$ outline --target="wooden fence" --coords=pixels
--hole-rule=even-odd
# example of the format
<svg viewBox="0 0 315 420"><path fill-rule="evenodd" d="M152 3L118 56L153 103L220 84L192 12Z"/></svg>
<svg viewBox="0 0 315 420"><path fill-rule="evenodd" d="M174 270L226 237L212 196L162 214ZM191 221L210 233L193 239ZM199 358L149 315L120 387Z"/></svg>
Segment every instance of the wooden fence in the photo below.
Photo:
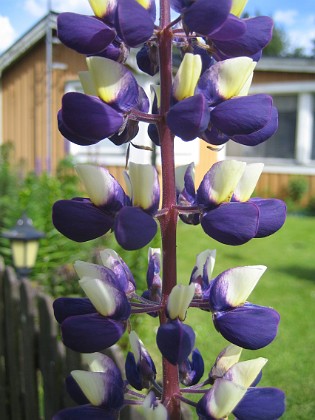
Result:
<svg viewBox="0 0 315 420"><path fill-rule="evenodd" d="M0 262L0 420L30 420L45 419L50 420L55 413L62 408L73 405L64 388L64 379L70 371L81 367L80 355L64 347L58 338L59 330L53 315L51 299L33 287L27 279L18 280L12 267L5 268Z"/></svg>

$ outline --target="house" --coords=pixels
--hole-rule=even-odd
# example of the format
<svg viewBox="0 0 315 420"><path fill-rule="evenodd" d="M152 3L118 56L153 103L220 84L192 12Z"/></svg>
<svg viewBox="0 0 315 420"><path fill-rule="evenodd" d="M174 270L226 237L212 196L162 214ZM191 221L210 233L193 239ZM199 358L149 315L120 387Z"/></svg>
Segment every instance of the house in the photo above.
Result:
<svg viewBox="0 0 315 420"><path fill-rule="evenodd" d="M56 13L50 12L11 47L0 56L0 78L1 82L0 99L0 139L2 143L11 141L14 145L14 161L19 164L23 173L30 171L53 173L59 161L70 153L76 156L77 160L98 162L110 167L114 176L120 179L125 163L126 147L117 147L105 140L95 146L86 148L74 145L62 138L58 130L56 116L61 104L61 98L66 91L82 90L77 75L78 71L86 69L85 57L61 45L56 36ZM258 193L276 196L281 195L286 188L290 179L298 175L303 175L309 182L308 198L315 195L315 59L264 58L258 63L250 93L268 93L272 95L279 111L279 129L275 136L258 147L250 148L230 142L219 152L212 152L203 141L186 142L176 141L176 153L177 165L194 161L196 165L196 184L216 159L229 158L236 158L248 161L264 161L265 168L257 189ZM132 54L128 63L134 71L136 77L148 93L153 79L136 70L134 63L135 58ZM150 162L152 153L132 149L132 160ZM147 138L145 123L143 124L139 136L142 140Z"/></svg>

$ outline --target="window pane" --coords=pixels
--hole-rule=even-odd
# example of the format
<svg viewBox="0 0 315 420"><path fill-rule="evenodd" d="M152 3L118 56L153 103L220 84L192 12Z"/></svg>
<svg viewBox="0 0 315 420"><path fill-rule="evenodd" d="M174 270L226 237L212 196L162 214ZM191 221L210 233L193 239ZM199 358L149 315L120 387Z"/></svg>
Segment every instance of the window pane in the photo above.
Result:
<svg viewBox="0 0 315 420"><path fill-rule="evenodd" d="M278 95L273 97L274 105L278 108L279 118L279 124L277 132L268 140L261 144L253 147L240 145L230 140L227 145L227 156L244 157L254 157L275 158L294 159L295 151L295 140L297 105L297 95Z"/></svg>

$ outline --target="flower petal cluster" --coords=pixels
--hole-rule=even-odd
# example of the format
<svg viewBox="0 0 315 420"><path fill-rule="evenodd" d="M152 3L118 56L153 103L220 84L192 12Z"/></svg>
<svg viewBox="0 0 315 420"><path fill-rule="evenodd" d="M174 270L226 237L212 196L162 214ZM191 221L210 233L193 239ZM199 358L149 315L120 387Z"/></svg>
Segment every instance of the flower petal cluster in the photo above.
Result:
<svg viewBox="0 0 315 420"><path fill-rule="evenodd" d="M253 75L255 64L251 58L245 57L238 57L225 60L214 64L202 74L197 83L194 84L187 94L171 107L167 115L167 124L173 133L185 141L190 141L198 137L209 143L216 145L224 144L230 139L241 144L252 146L262 143L274 134L277 128L278 121L276 108L274 108L272 99L270 95L260 94L247 96ZM191 74L190 68L196 60L182 60L181 66L178 71L180 75ZM177 86L175 84L175 99ZM183 85L185 80L183 77L178 77L183 79ZM191 54L187 53L185 57Z"/></svg>
<svg viewBox="0 0 315 420"><path fill-rule="evenodd" d="M211 370L210 374L215 373L212 377L214 381L212 388L202 397L197 406L197 412L200 418L207 420L219 419L226 418L229 414L233 414L237 419L246 420L244 419L252 420L256 419L267 420L276 420L284 413L285 407L285 402L284 393L280 390L276 388L254 388L255 385L261 376L261 371L268 360L261 357L256 359L239 362L239 359L242 349L234 345L230 345L221 352L217 359L215 364Z"/></svg>
<svg viewBox="0 0 315 420"><path fill-rule="evenodd" d="M162 280L160 274L160 256L161 252L159 248L149 248L148 253L148 265L146 278L148 289L143 292L142 297L148 300L153 302L160 303L162 294ZM150 312L149 315L154 317L158 317L158 312Z"/></svg>
<svg viewBox="0 0 315 420"><path fill-rule="evenodd" d="M189 204L198 208L200 213L199 219L193 218L193 224L201 223L203 230L214 239L222 243L230 245L241 245L254 238L259 238L269 236L281 228L286 218L286 206L283 201L276 199L250 198L263 169L263 164L249 164L234 160L216 162L205 175L196 193L194 190L193 167L189 166L185 173L184 188L178 196L178 204L186 206ZM191 222L183 210L183 221L187 223Z"/></svg>
<svg viewBox="0 0 315 420"><path fill-rule="evenodd" d="M186 386L191 386L197 384L200 380L203 375L204 371L204 362L202 356L197 348L192 351L191 359L188 358L179 364L178 368L179 370L179 379L182 384Z"/></svg>
<svg viewBox="0 0 315 420"><path fill-rule="evenodd" d="M58 128L62 135L73 143L84 146L92 145L108 137L114 144L119 145L131 140L138 133L138 122L129 120L127 115L132 109L147 112L149 108L149 101L144 91L138 84L131 71L121 64L110 59L101 57L87 57L88 70L79 74L84 93L74 92L66 93L62 99L62 107L58 113Z"/></svg>
<svg viewBox="0 0 315 420"><path fill-rule="evenodd" d="M124 402L124 383L120 371L113 361L107 356L101 353L84 354L83 361L89 365L90 371L76 370L72 371L66 379L66 387L68 392L71 397L79 406L62 410L53 417L54 420L78 418L85 419L98 419L102 418L115 419Z"/></svg>
<svg viewBox="0 0 315 420"><path fill-rule="evenodd" d="M148 352L144 346L142 342L138 337L135 331L131 331L129 335L129 339L133 352L128 352L126 359L125 367L126 377L130 385L136 389L141 390L145 388L149 389L156 376L156 369L153 361Z"/></svg>
<svg viewBox="0 0 315 420"><path fill-rule="evenodd" d="M157 173L153 166L130 163L128 182L131 196L127 196L117 180L103 167L85 164L76 165L76 169L88 192L90 198L74 198L70 200L61 200L56 202L53 207L53 223L57 230L67 237L78 242L84 242L102 236L110 230L114 230L117 241L122 247L129 250L141 248L150 242L157 232L157 226L153 217L159 206L159 183ZM146 181L145 186L138 183L141 178Z"/></svg>

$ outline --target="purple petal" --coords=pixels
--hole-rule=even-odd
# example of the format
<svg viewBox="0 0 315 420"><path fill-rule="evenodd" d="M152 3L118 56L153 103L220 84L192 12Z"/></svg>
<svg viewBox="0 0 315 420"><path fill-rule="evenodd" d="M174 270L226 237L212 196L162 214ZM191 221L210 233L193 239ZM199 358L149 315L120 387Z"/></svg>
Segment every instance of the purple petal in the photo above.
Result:
<svg viewBox="0 0 315 420"><path fill-rule="evenodd" d="M232 202L230 203L224 203L216 208L205 213L204 214L201 219L201 226L207 235L220 242L229 245L240 245L245 243L256 236L259 220L259 211L257 206L249 202L241 203Z"/></svg>
<svg viewBox="0 0 315 420"><path fill-rule="evenodd" d="M233 411L238 420L275 420L281 417L285 411L285 395L282 390L275 388L249 388L241 401Z"/></svg>
<svg viewBox="0 0 315 420"><path fill-rule="evenodd" d="M97 312L95 308L92 304L88 298L80 298L62 297L55 300L53 304L54 314L57 321L60 324L67 318L71 316L86 314L95 313Z"/></svg>
<svg viewBox="0 0 315 420"><path fill-rule="evenodd" d="M282 200L274 199L266 199L254 198L249 200L249 201L254 203L259 209L259 223L258 230L255 236L257 238L269 236L279 230L283 225L285 221L286 217L286 204Z"/></svg>
<svg viewBox="0 0 315 420"><path fill-rule="evenodd" d="M138 51L138 52L136 56L138 68L151 76L153 76L158 73L159 69L159 64L157 51L157 47L154 45L150 46L146 44Z"/></svg>
<svg viewBox="0 0 315 420"><path fill-rule="evenodd" d="M97 238L108 232L114 226L114 219L113 215L104 212L95 206L88 200L73 199L71 200L61 200L56 202L53 206L53 210L52 217L55 228L65 236L74 241L79 242L83 242Z"/></svg>
<svg viewBox="0 0 315 420"><path fill-rule="evenodd" d="M230 0L220 0L220 4L218 7L218 2L215 0L197 0L183 12L183 22L188 28L190 32L195 32L203 35L207 35L217 30L225 21L228 18L231 7L232 1Z"/></svg>
<svg viewBox="0 0 315 420"><path fill-rule="evenodd" d="M254 305L247 303L241 306L226 312L218 312L213 314L213 320L215 327L222 335L225 338L232 343L243 348L248 349L255 350L266 346L273 341L277 334L280 317L278 313L274 309L266 307Z"/></svg>
<svg viewBox="0 0 315 420"><path fill-rule="evenodd" d="M59 110L58 114L57 112L58 128L59 132L61 133L66 140L71 141L71 142L81 146L87 146L92 145L97 143L102 140L88 137L84 137L79 134L72 131L64 124L62 117L62 110Z"/></svg>
<svg viewBox="0 0 315 420"><path fill-rule="evenodd" d="M187 359L179 365L179 375L180 381L183 385L187 386L191 386L197 384L201 378L204 372L204 362L202 357L198 349L194 349L192 353L192 360Z"/></svg>
<svg viewBox="0 0 315 420"><path fill-rule="evenodd" d="M88 55L97 53L105 49L115 38L115 32L100 20L93 17L88 16L75 13L61 13L57 19L57 23L58 37L63 44L79 53Z"/></svg>
<svg viewBox="0 0 315 420"><path fill-rule="evenodd" d="M143 247L151 241L157 232L157 224L153 218L138 207L125 207L120 210L116 216L114 229L117 242L126 250L135 250Z"/></svg>
<svg viewBox="0 0 315 420"><path fill-rule="evenodd" d="M150 38L153 33L154 27L154 21L150 16L149 12L135 0L120 0L117 5L115 26L120 37L129 47L136 47L145 42Z"/></svg>
<svg viewBox="0 0 315 420"><path fill-rule="evenodd" d="M130 385L135 388L135 389L140 391L144 388L142 382L141 376L137 366L136 363L135 358L133 353L129 352L128 352L125 363L125 368L126 378Z"/></svg>
<svg viewBox="0 0 315 420"><path fill-rule="evenodd" d="M220 40L215 41L215 47L219 49L226 57L247 56L251 56L257 53L261 50L268 44L272 37L273 21L270 17L264 16L261 16L243 20L246 25L246 30L243 35L233 40L228 41Z"/></svg>
<svg viewBox="0 0 315 420"><path fill-rule="evenodd" d="M71 375L68 375L65 380L65 383L68 394L69 394L73 401L80 405L89 404L90 402L82 391L79 385L78 384Z"/></svg>
<svg viewBox="0 0 315 420"><path fill-rule="evenodd" d="M94 406L90 405L83 405L83 406L67 408L63 410L58 412L51 420L99 420L103 419L110 420L117 420L117 416L118 414L116 410L107 409L99 407Z"/></svg>
<svg viewBox="0 0 315 420"><path fill-rule="evenodd" d="M210 122L217 128L224 133L230 136L241 134L249 134L263 128L269 121L271 117L272 104L272 100L271 96L263 94L258 94L256 95L237 97L233 98L218 105L211 111L210 118Z"/></svg>
<svg viewBox="0 0 315 420"><path fill-rule="evenodd" d="M180 101L171 108L167 115L167 123L172 132L183 140L188 141L194 140L200 132L204 131L208 125L209 119L209 111L205 96L198 94Z"/></svg>
<svg viewBox="0 0 315 420"><path fill-rule="evenodd" d="M158 347L163 356L172 364L174 365L182 363L188 357L192 350L194 346L195 338L195 334L193 330L190 326L183 324L179 321L173 321L162 325L159 327L156 338Z"/></svg>
<svg viewBox="0 0 315 420"><path fill-rule="evenodd" d="M272 106L271 114L270 118L266 125L261 129L255 132L251 133L247 135L234 135L231 139L240 144L248 146L255 146L265 141L271 137L277 130L278 126L278 112L276 108Z"/></svg>
<svg viewBox="0 0 315 420"><path fill-rule="evenodd" d="M117 146L119 146L128 142L132 140L138 134L139 130L139 122L137 121L130 120L128 119L125 129L121 132L116 133L109 138L109 140Z"/></svg>
<svg viewBox="0 0 315 420"><path fill-rule="evenodd" d="M64 95L62 100L61 119L66 129L75 134L81 137L89 139L93 139L97 142L114 134L119 130L123 123L123 118L121 114L116 111L110 106L100 100L99 98L75 92L69 92Z"/></svg>
<svg viewBox="0 0 315 420"><path fill-rule="evenodd" d="M214 145L222 145L226 143L230 138L230 137L226 135L219 130L215 127L210 124L207 130L200 134L200 138L201 138L208 143ZM247 138L249 136L246 136L246 140Z"/></svg>
<svg viewBox="0 0 315 420"><path fill-rule="evenodd" d="M91 353L103 350L115 344L124 333L126 326L124 322L112 320L112 319L104 317L98 314L87 314L85 315L81 315L69 317L64 321L62 322L61 327L63 343L72 350L83 353Z"/></svg>
<svg viewBox="0 0 315 420"><path fill-rule="evenodd" d="M246 25L243 19L238 18L238 17L231 14L230 14L226 20L220 28L216 31L208 35L208 37L212 40L216 40L225 41L232 40L239 37L245 33L246 29Z"/></svg>

